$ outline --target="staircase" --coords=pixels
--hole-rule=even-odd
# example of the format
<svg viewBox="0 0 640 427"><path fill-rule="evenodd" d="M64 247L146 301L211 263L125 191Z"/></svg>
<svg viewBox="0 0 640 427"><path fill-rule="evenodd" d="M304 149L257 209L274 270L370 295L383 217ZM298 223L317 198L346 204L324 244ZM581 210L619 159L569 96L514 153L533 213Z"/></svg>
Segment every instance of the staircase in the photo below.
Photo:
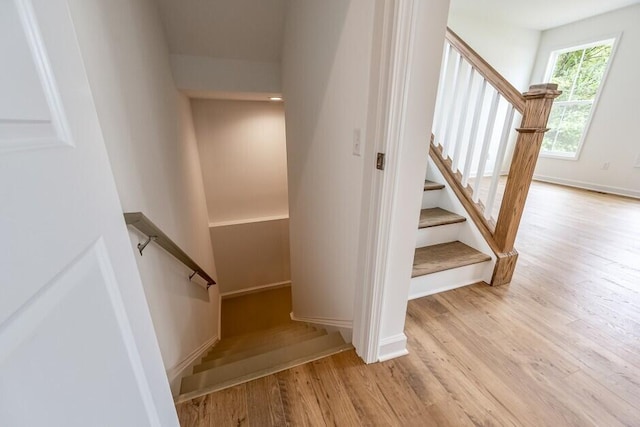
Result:
<svg viewBox="0 0 640 427"><path fill-rule="evenodd" d="M444 208L441 205L451 208L451 201L444 184L425 180L422 206L413 265L412 278L410 290L410 299L421 297L463 286L487 280L494 263L491 256L471 246L479 246L476 239L468 239L471 234L470 226L465 216ZM457 211L462 210L458 206Z"/></svg>
<svg viewBox="0 0 640 427"><path fill-rule="evenodd" d="M519 256L514 245L520 221L553 102L560 93L555 84L532 85L527 92L521 93L451 30L447 29L431 140L429 144L429 158L418 231L409 298L415 298L479 282L497 285L510 283ZM520 126L514 127L519 114L521 118Z"/></svg>
<svg viewBox="0 0 640 427"><path fill-rule="evenodd" d="M339 332L328 332L324 329L297 322L290 322L270 329L224 338L207 353L193 369L193 374L182 379L180 394L174 400L178 403L275 373L352 348L351 344L346 343Z"/></svg>

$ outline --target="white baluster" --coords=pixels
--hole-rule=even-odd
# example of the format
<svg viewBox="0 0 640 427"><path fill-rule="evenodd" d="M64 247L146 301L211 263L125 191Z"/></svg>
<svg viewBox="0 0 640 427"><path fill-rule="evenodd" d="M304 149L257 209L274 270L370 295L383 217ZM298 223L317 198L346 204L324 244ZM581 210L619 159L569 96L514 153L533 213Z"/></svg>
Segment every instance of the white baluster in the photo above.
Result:
<svg viewBox="0 0 640 427"><path fill-rule="evenodd" d="M447 83L449 75L449 61L453 48L449 43L445 43L445 53L440 74L440 83L438 83L438 98L436 106L436 112L434 120L435 131L434 134L434 142L437 146L442 140L443 121L445 120L445 114L444 110L445 100L449 98L449 93L447 90Z"/></svg>
<svg viewBox="0 0 640 427"><path fill-rule="evenodd" d="M447 135L447 143L443 152L444 157L452 157L456 141L461 130L461 125L460 116L464 106L460 98L464 98L463 87L464 82L463 75L463 68L467 63L461 55L461 60L458 69L456 79L456 85L454 89L453 100L451 111L451 119L448 124ZM471 68L470 63L467 67Z"/></svg>
<svg viewBox="0 0 640 427"><path fill-rule="evenodd" d="M460 69L463 59L462 55L458 54L456 59L452 83L453 93L448 103L446 110L447 115L445 119L444 132L442 136L441 143L443 147L443 156L447 158L447 149L451 144L449 141L449 136L451 131L451 127L454 120L454 114L456 105L456 101L458 93Z"/></svg>
<svg viewBox="0 0 640 427"><path fill-rule="evenodd" d="M467 153L462 178L462 185L466 187L468 183L477 137L478 127L487 84L487 82L484 78L481 85L480 85L476 100L472 121L472 125L469 136L469 141L467 149Z"/></svg>
<svg viewBox="0 0 640 427"><path fill-rule="evenodd" d="M509 103L507 109L503 126L500 143L496 156L493 173L490 186L484 214L486 219L490 219L496 196L498 183L499 182L501 169L508 143L509 136L511 131L515 110L514 106Z"/></svg>
<svg viewBox="0 0 640 427"><path fill-rule="evenodd" d="M465 89L463 95L463 100L461 103L461 109L458 128L458 131L454 150L452 168L454 172L458 171L461 156L462 142L464 135L464 130L466 126L466 121L469 108L469 100L470 102L472 84L475 71L473 67L469 63L469 70L466 81Z"/></svg>
<svg viewBox="0 0 640 427"><path fill-rule="evenodd" d="M443 56L441 70L439 78L437 99L433 124L434 141L436 145L440 137L441 123L443 114L442 110L443 106L443 100L446 96L445 91L445 87L449 58L452 47L448 42L445 43L443 51Z"/></svg>
<svg viewBox="0 0 640 427"><path fill-rule="evenodd" d="M484 173L488 156L489 149L491 144L491 138L495 124L497 109L499 101L499 94L495 89L494 91L489 112L487 119L487 123L484 137L482 145L481 152L475 184L473 194L473 201L478 203L479 197L479 190Z"/></svg>

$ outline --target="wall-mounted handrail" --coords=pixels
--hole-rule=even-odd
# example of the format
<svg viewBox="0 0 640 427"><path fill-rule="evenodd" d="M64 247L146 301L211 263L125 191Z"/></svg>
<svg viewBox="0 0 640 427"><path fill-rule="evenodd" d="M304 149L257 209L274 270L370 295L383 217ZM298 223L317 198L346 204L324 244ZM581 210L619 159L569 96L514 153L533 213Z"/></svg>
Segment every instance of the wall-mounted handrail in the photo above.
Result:
<svg viewBox="0 0 640 427"><path fill-rule="evenodd" d="M207 282L207 289L211 286L216 284L215 280L209 275L190 257L157 226L141 212L126 212L124 216L126 224L132 226L148 237L148 240L144 243L137 245L141 255L145 247L152 241L156 243L174 257L194 272L189 277L190 281L196 273Z"/></svg>

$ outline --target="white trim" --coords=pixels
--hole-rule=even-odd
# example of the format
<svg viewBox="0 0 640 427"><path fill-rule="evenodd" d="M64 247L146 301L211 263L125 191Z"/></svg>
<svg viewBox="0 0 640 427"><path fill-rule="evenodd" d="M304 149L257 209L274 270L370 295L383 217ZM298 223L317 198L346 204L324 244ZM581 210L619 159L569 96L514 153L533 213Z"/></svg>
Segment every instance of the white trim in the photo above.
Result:
<svg viewBox="0 0 640 427"><path fill-rule="evenodd" d="M222 336L222 298L219 291L219 287L218 290L218 315L217 332L217 336L220 337Z"/></svg>
<svg viewBox="0 0 640 427"><path fill-rule="evenodd" d="M193 363L203 356L206 351L220 340L219 336L213 336L195 349L181 361L177 364L171 368L166 371L169 382L172 382L178 378L184 376L186 370L192 367Z"/></svg>
<svg viewBox="0 0 640 427"><path fill-rule="evenodd" d="M247 288L226 292L220 294L221 299L227 299L260 292L267 290L278 289L278 288L289 287L291 286L291 280L279 282Z"/></svg>
<svg viewBox="0 0 640 427"><path fill-rule="evenodd" d="M573 161L577 161L579 160L578 156L578 152L575 154L568 153L563 155L559 152L553 152L549 151L545 152L541 150L539 156L541 158L545 158L561 160ZM580 150L580 145L579 148Z"/></svg>
<svg viewBox="0 0 640 427"><path fill-rule="evenodd" d="M390 35L393 25L394 8L392 0L377 3L376 13L382 14L376 24L380 26L380 52L372 53L372 79L371 83L372 99L368 119L368 135L372 143L366 143L365 162L363 177L364 187L361 212L363 213L363 231L360 236L360 245L363 249L358 260L358 276L355 292L354 315L354 324L352 342L358 355L367 363L377 362L377 353L382 305L381 301L383 285L378 272L377 255L379 251L379 233L382 178L372 164L377 152L386 152L384 132L386 127L388 103L388 87L391 82L389 77L390 69ZM380 60L376 62L375 53L379 54ZM377 7L382 7L381 13Z"/></svg>
<svg viewBox="0 0 640 427"><path fill-rule="evenodd" d="M588 135L592 121L598 106L600 97L604 87L622 36L622 31L614 34L591 38L589 42L578 44L567 45L563 48L557 49L552 49L549 55L549 59L544 77L544 81L550 81L557 58L560 54L575 50L584 49L600 44L612 41L611 52L607 62L607 65L592 103L590 112L586 122L577 148L575 154L566 156L557 152L541 150L539 156L546 158L552 158L566 160L579 160L583 147Z"/></svg>
<svg viewBox="0 0 640 427"><path fill-rule="evenodd" d="M107 290L122 333L123 338L128 351L134 373L140 389L144 406L152 425L156 425L160 426L160 421L158 417L158 410L156 406L144 368L144 363L138 349L135 339L116 277L111 263L106 245L102 235L92 249L94 249L102 272L104 277Z"/></svg>
<svg viewBox="0 0 640 427"><path fill-rule="evenodd" d="M351 320L334 319L330 318L314 317L300 317L296 316L292 311L290 315L291 320L321 325L325 325L340 328L346 328L350 329L353 328L353 321Z"/></svg>
<svg viewBox="0 0 640 427"><path fill-rule="evenodd" d="M227 226L248 224L255 223L273 221L289 219L289 214L284 214L286 215L281 215L260 217L244 219L214 222L209 222L209 228L222 227Z"/></svg>
<svg viewBox="0 0 640 427"><path fill-rule="evenodd" d="M576 188L606 193L615 195L640 199L640 190L629 189L625 188L603 185L587 182L540 175L535 174L533 179L539 181Z"/></svg>
<svg viewBox="0 0 640 427"><path fill-rule="evenodd" d="M409 354L407 347L407 339L406 334L402 333L397 335L385 338L380 340L380 344L378 352L378 361L382 362Z"/></svg>
<svg viewBox="0 0 640 427"><path fill-rule="evenodd" d="M412 62L412 50L417 26L415 8L416 0L387 0L384 4L381 21L382 28L380 54L380 74L374 83L377 100L370 113L369 119L373 123L371 135L373 143L368 145L372 151L366 158L372 159L376 152L387 153L387 162L386 171L381 176L371 163L365 170L364 182L371 182L370 192L364 194L362 212L369 212L368 223L361 240L364 247L359 263L359 275L354 308L354 345L359 356L368 364L379 360L380 337L385 286L387 282L389 245L392 215L399 176L398 155L401 151L409 76Z"/></svg>

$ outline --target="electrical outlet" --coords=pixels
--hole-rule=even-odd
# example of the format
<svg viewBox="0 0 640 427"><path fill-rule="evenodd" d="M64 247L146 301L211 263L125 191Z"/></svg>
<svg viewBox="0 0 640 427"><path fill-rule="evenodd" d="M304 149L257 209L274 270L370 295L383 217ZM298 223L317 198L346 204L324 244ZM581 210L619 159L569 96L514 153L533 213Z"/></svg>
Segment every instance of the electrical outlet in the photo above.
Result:
<svg viewBox="0 0 640 427"><path fill-rule="evenodd" d="M601 168L603 170L608 170L610 165L610 162L607 162L603 163L603 164Z"/></svg>
<svg viewBox="0 0 640 427"><path fill-rule="evenodd" d="M361 156L361 131L359 128L355 128L353 132L353 155L357 156Z"/></svg>

